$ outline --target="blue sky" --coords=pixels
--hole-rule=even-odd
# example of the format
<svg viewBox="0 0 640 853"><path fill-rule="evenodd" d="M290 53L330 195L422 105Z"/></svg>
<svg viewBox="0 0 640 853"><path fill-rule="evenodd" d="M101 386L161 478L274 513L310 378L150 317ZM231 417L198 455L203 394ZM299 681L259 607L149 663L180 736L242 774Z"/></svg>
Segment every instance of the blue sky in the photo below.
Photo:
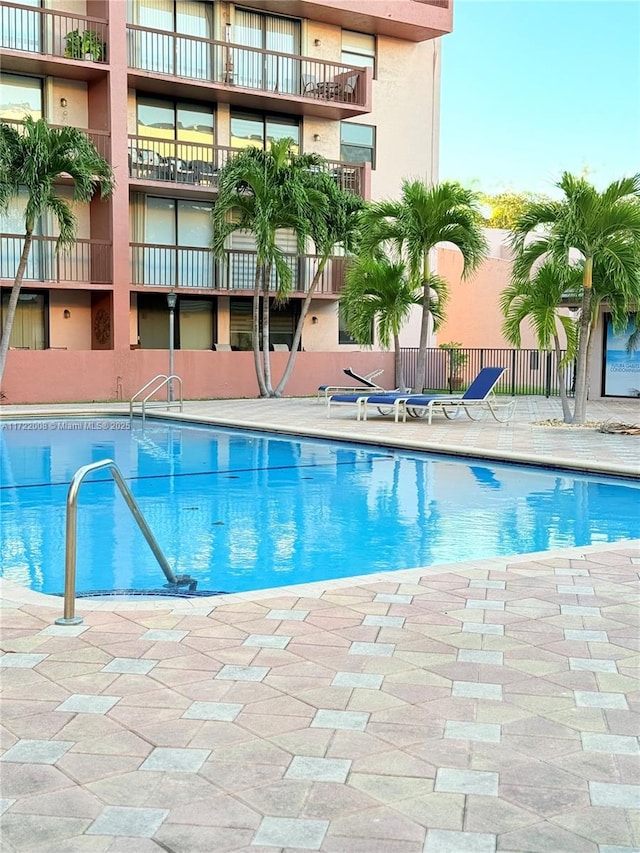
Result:
<svg viewBox="0 0 640 853"><path fill-rule="evenodd" d="M442 81L440 179L455 179L489 193L510 189L555 194L553 185L564 169L579 174L587 167L589 179L600 189L617 178L640 171L640 0L454 0L454 31L442 39Z"/></svg>

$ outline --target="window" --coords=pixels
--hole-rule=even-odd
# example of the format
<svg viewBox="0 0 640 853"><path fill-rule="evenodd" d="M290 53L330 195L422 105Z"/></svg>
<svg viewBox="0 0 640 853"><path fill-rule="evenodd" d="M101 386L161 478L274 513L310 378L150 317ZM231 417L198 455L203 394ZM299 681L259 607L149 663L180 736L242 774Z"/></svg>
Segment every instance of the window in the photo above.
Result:
<svg viewBox="0 0 640 853"><path fill-rule="evenodd" d="M129 34L129 64L134 67L159 73L172 74L192 79L212 80L212 57L211 46L204 39L211 39L213 33L212 8L209 4L195 0L135 0L129 0L128 22L149 29L149 31L131 30ZM183 34L183 38L176 38L173 33Z"/></svg>
<svg viewBox="0 0 640 853"><path fill-rule="evenodd" d="M253 299L238 297L230 297L230 342L233 350L252 350L253 328ZM299 302L291 299L286 305L280 306L271 303L269 330L270 345L284 344L291 347L295 330L299 315ZM262 318L262 305L260 311L260 323Z"/></svg>
<svg viewBox="0 0 640 853"><path fill-rule="evenodd" d="M349 163L362 163L367 162L371 164L372 169L375 169L375 140L376 128L372 126L345 122L341 122L341 161Z"/></svg>
<svg viewBox="0 0 640 853"><path fill-rule="evenodd" d="M41 53L41 16L39 12L21 8L14 8L3 5L0 10L0 46L8 49ZM40 0L21 0L21 5L32 7L39 10L41 4Z"/></svg>
<svg viewBox="0 0 640 853"><path fill-rule="evenodd" d="M349 332L344 317L342 306L339 302L338 307L338 317L339 323L338 344L354 344L358 343ZM372 327L367 346L373 342L373 329Z"/></svg>
<svg viewBox="0 0 640 853"><path fill-rule="evenodd" d="M214 107L145 97L139 97L137 104L137 132L141 139L129 141L130 176L134 177L192 183L210 183L215 173L214 128Z"/></svg>
<svg viewBox="0 0 640 853"><path fill-rule="evenodd" d="M38 350L44 349L48 346L47 335L47 302L45 294L26 292L22 291L19 296L9 343L10 348ZM0 306L0 322L3 329L10 296L9 291L3 291Z"/></svg>
<svg viewBox="0 0 640 853"><path fill-rule="evenodd" d="M376 38L372 35L343 30L342 33L342 49L341 60L345 65L371 68L373 76L376 77Z"/></svg>
<svg viewBox="0 0 640 853"><path fill-rule="evenodd" d="M300 126L298 118L272 116L231 111L231 147L238 148L254 146L264 148L266 143L270 144L275 141L288 137L294 140L292 150L297 154L300 146Z"/></svg>
<svg viewBox="0 0 640 853"><path fill-rule="evenodd" d="M236 8L235 15L233 43L272 52L262 54L254 50L244 50L240 48L232 48L232 73L235 84L244 87L292 94L300 92L300 61L291 56L283 56L278 54L300 55L300 22L295 19L272 15Z"/></svg>
<svg viewBox="0 0 640 853"><path fill-rule="evenodd" d="M214 262L209 247L211 236L211 203L189 200L147 197L142 205L137 204L132 208L134 241L145 245L134 247L134 276L136 283L154 286L211 288L213 284Z"/></svg>
<svg viewBox="0 0 640 853"><path fill-rule="evenodd" d="M215 327L215 298L185 296L179 293L175 309L174 344L176 349L203 350L212 350ZM169 349L169 311L165 294L139 293L137 297L138 311L138 332L140 347L144 349Z"/></svg>
<svg viewBox="0 0 640 853"><path fill-rule="evenodd" d="M26 115L30 115L35 120L42 118L42 80L39 78L1 73L0 78L0 119L12 121L22 121Z"/></svg>

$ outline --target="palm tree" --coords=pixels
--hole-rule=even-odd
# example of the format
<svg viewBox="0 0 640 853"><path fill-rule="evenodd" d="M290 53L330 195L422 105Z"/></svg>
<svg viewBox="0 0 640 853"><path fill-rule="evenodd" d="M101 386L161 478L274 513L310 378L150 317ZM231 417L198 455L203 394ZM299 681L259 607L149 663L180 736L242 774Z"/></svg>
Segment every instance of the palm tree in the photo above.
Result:
<svg viewBox="0 0 640 853"><path fill-rule="evenodd" d="M422 282L422 317L416 378L418 390L422 390L425 381L427 344L432 311L431 296L434 289L430 266L429 252L442 242L451 243L459 249L464 257L463 277L467 278L477 269L487 253L487 245L482 229L478 195L454 182L444 182L430 186L416 180L403 180L400 201L379 202L369 206L362 215L362 249L373 255L383 245L390 245L398 259L405 258L409 279ZM444 282L440 280L439 288L444 297Z"/></svg>
<svg viewBox="0 0 640 853"><path fill-rule="evenodd" d="M312 281L303 300L287 363L283 375L274 392L276 396L280 396L293 370L305 322L314 294L328 262L338 245L347 256L354 250L358 226L357 215L364 205L364 201L359 197L340 188L332 175L325 171L314 171L308 173L308 181L312 187L323 194L327 205L320 207L314 207L311 212L311 217L307 224L307 235L314 243L316 253L319 257L318 265Z"/></svg>
<svg viewBox="0 0 640 853"><path fill-rule="evenodd" d="M388 260L364 255L356 259L347 270L345 287L341 300L346 324L354 338L360 345L371 345L371 333L374 325L381 345L388 350L393 342L395 357L395 381L398 388L406 387L401 358L399 334L409 318L413 306L421 303L420 286L411 282L403 262L393 263Z"/></svg>
<svg viewBox="0 0 640 853"><path fill-rule="evenodd" d="M270 289L272 269L275 270L277 284L276 301L286 301L291 290L292 274L283 251L277 244L277 232L283 229L291 229L295 233L298 253L303 254L308 228L314 209L326 210L326 197L309 185L308 176L323 165L323 159L314 154L299 155L291 151L293 140L286 138L272 143L268 151L255 147L243 149L231 158L220 174L218 198L213 211L213 225L212 252L222 258L227 248L227 238L237 230L252 232L256 245L256 268L254 282L253 313L253 343L254 363L261 397L273 396L269 349ZM260 303L262 299L262 353L260 347Z"/></svg>
<svg viewBox="0 0 640 853"><path fill-rule="evenodd" d="M73 180L73 202L89 203L98 189L102 198L107 198L113 192L114 180L110 165L101 157L88 137L76 128L68 127L57 129L50 128L44 119L34 120L27 115L20 130L0 121L0 212L6 212L12 199L24 192L26 196L24 244L10 296L0 344L0 382L3 376L19 295L32 244L32 236L39 219L46 214L52 214L58 224L59 234L56 243L56 251L74 244L76 232L76 218L68 201L56 193L56 183L62 176Z"/></svg>
<svg viewBox="0 0 640 853"><path fill-rule="evenodd" d="M531 279L513 276L510 284L501 295L500 304L504 315L503 332L508 341L517 347L521 348L521 326L526 320L535 332L539 348L550 349L552 345L555 351L561 402L565 423L571 423L572 416L567 395L566 380L566 366L574 361L577 341L577 328L575 320L558 312L564 295L575 292L581 279L580 267L565 265L561 266L549 260L536 270ZM566 341L566 353L562 355L559 326L563 329Z"/></svg>
<svg viewBox="0 0 640 853"><path fill-rule="evenodd" d="M582 261L582 275L576 367L576 384L573 423L585 423L588 392L588 376L594 326L594 305L598 300L594 285L596 268L602 283L600 293L615 304L614 329L639 304L640 288L640 174L611 183L601 194L588 181L565 172L556 186L565 194L561 200L531 204L516 222L512 243L515 250L514 276L525 278L539 259L548 256L561 265L569 263L571 249L579 254Z"/></svg>

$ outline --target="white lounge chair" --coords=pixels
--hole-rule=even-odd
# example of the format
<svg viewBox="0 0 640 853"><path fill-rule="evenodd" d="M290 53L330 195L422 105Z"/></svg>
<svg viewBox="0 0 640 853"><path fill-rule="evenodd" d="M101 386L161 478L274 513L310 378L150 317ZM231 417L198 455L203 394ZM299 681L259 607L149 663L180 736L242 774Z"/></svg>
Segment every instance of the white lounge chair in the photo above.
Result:
<svg viewBox="0 0 640 853"><path fill-rule="evenodd" d="M318 387L317 396L318 403L323 396L326 402L332 394L342 392L350 392L354 393L367 390L384 392L382 386L372 381L384 372L383 369L377 369L365 375L359 375L349 367L342 370L345 374L356 381L359 385L322 385Z"/></svg>

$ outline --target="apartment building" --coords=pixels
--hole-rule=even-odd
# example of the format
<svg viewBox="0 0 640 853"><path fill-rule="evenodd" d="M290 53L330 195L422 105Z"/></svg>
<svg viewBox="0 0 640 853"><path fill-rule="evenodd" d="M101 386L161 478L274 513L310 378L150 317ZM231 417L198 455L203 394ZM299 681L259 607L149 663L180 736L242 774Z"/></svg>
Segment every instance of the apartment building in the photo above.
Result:
<svg viewBox="0 0 640 853"><path fill-rule="evenodd" d="M21 296L3 384L7 402L127 399L154 374L167 372L167 353L171 348L188 397L254 395L257 390L251 356L251 305L255 257L250 235L235 235L223 260L214 260L208 248L219 171L240 148L290 136L299 150L324 155L332 175L345 189L371 199L397 197L403 176L437 180L439 121L440 37L452 30L452 0L251 0L246 5L212 0L4 0L0 12L0 119L19 124L27 113L57 126L72 125L85 131L113 167L117 184L112 199L76 208L79 240L69 251L55 255L55 223L39 222ZM340 323L339 294L343 284L344 262L338 255L328 264L311 307L289 393L308 394L350 362L363 368L391 357L383 353L359 352ZM318 264L312 250L300 257L289 234L281 234L281 245L288 253L293 276L293 298L273 313L272 342L290 346L300 305ZM0 221L0 281L3 314L22 246L24 202L20 198ZM177 294L171 324L167 293ZM71 187L61 182L60 192L71 197Z"/></svg>

